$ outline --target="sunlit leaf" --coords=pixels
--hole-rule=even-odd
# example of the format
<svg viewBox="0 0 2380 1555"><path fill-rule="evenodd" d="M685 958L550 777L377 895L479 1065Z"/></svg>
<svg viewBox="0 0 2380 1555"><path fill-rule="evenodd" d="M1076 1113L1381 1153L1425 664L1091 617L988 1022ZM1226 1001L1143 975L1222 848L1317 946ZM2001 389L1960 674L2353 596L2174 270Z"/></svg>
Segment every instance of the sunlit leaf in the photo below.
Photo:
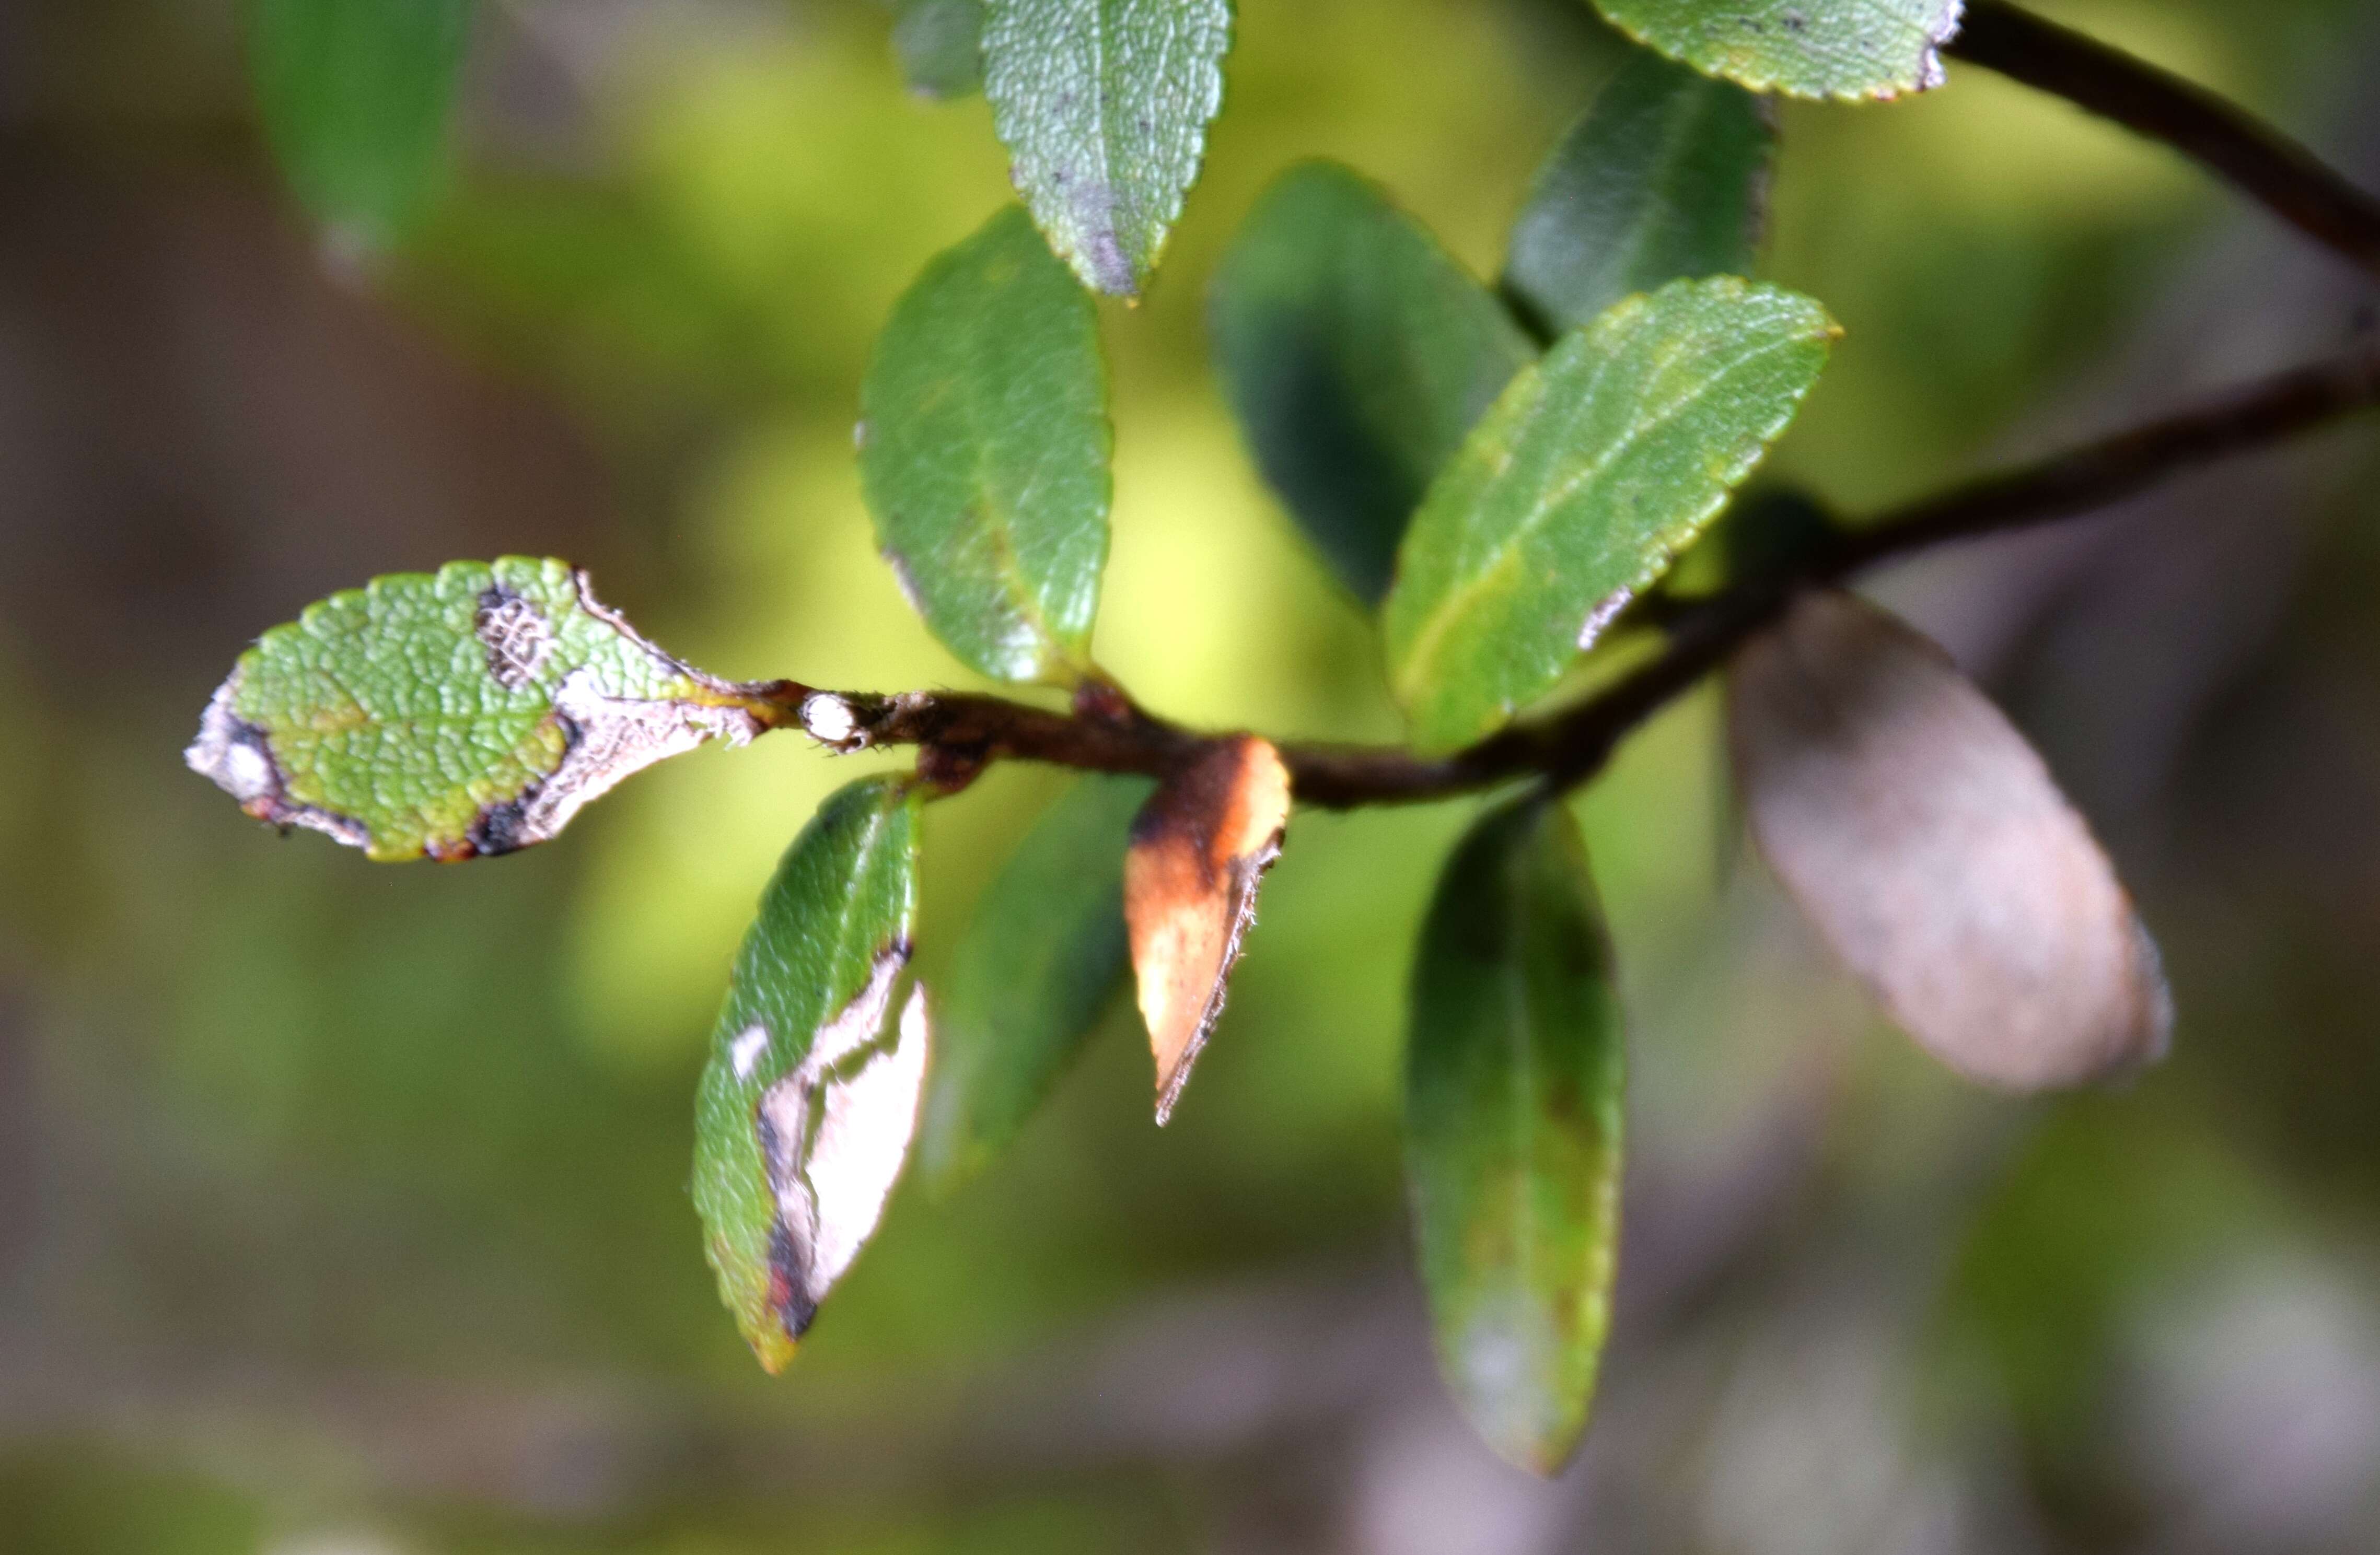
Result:
<svg viewBox="0 0 2380 1555"><path fill-rule="evenodd" d="M942 1189L975 1171L1014 1139L1079 1051L1128 970L1128 945L1123 912L1123 861L1135 814L1150 794L1146 779L1093 775L1082 777L1034 827L978 905L935 1004L937 1050L919 1150L929 1182Z"/></svg>
<svg viewBox="0 0 2380 1555"><path fill-rule="evenodd" d="M1281 175L1248 218L1217 275L1210 315L1219 364L1244 430L1269 481L1340 579L1366 604L1376 605L1388 590L1400 540L1430 480L1534 349L1506 308L1373 184L1336 163L1308 163Z"/></svg>
<svg viewBox="0 0 2380 1555"><path fill-rule="evenodd" d="M998 134L1012 154L1014 180L1050 244L1090 288L1132 296L1144 287L1200 166L1208 126L1221 104L1223 57L1229 47L1232 17L1230 0L985 0L984 77Z"/></svg>
<svg viewBox="0 0 2380 1555"><path fill-rule="evenodd" d="M1406 1155L1419 1257L1444 1377L1476 1429L1510 1462L1550 1475L1572 1454L1585 1428L1609 1316L1619 1228L1625 1054L1609 944L1575 822L1560 805L1530 801L1492 812L1473 828L1449 862L1429 912L1415 970L1406 1079Z"/></svg>
<svg viewBox="0 0 2380 1555"><path fill-rule="evenodd" d="M317 217L343 235L371 247L401 235L426 205L445 168L449 121L474 15L476 0L249 0L249 54L258 100L270 140L294 189Z"/></svg>
<svg viewBox="0 0 2380 1555"><path fill-rule="evenodd" d="M550 838L587 802L635 771L716 738L740 744L763 729L762 688L719 681L668 657L592 597L586 577L560 561L505 558L492 563L454 562L432 574L392 574L310 606L298 621L270 630L244 655L212 700L186 759L261 821L318 829L385 862L431 856L446 862L504 853Z"/></svg>
<svg viewBox="0 0 2380 1555"><path fill-rule="evenodd" d="M905 79L914 92L939 100L962 97L979 90L982 82L981 36L984 0L888 0L893 12L892 42Z"/></svg>
<svg viewBox="0 0 2380 1555"><path fill-rule="evenodd" d="M1513 232L1503 279L1504 290L1552 334L1585 324L1630 294L1654 290L1673 280L1751 272L1774 137L1759 101L1739 87L1697 74L1647 51L1633 52L1542 166Z"/></svg>
<svg viewBox="0 0 2380 1555"><path fill-rule="evenodd" d="M1939 85L1943 75L1938 51L1957 31L1964 0L1592 0L1609 19L1651 46L1700 69L1752 88L1807 97L1878 98Z"/></svg>
<svg viewBox="0 0 2380 1555"><path fill-rule="evenodd" d="M1781 628L1745 649L1732 669L1730 691L1731 741L1755 837L1764 854L1828 942L1898 1022L1945 1063L1975 1079L2018 1091L2072 1084L2127 1070L2163 1055L2171 1011L2156 952L2103 852L2027 741L1938 649L1893 618L1849 595L1828 593L1800 600Z"/></svg>
<svg viewBox="0 0 2380 1555"><path fill-rule="evenodd" d="M861 476L880 543L909 598L941 641L973 668L1002 680L1073 682L1085 669L1109 540L1111 431L1106 410L1106 376L1092 305L1042 243L1023 210L1009 207L973 236L937 258L901 299L879 341L862 392Z"/></svg>
<svg viewBox="0 0 2380 1555"><path fill-rule="evenodd" d="M780 1369L875 1226L908 1150L927 1062L927 1005L922 986L901 995L916 914L919 797L912 785L895 777L859 780L831 796L783 858L739 950L698 1092L693 1192L722 1299L766 1369Z"/></svg>
<svg viewBox="0 0 2380 1555"><path fill-rule="evenodd" d="M1434 483L1405 536L1383 616L1391 682L1423 749L1447 751L1490 732L1521 705L1546 692L1627 602L1664 573L1781 432L1822 368L1835 328L1817 303L1779 289L1720 278L1678 283L1619 304L1516 377Z"/></svg>
<svg viewBox="0 0 2380 1555"><path fill-rule="evenodd" d="M1196 765L1162 783L1135 820L1124 872L1124 908L1140 1007L1148 1031L1157 1072L1157 1121L1167 1121L1222 1009L1228 979L1254 918L1257 885L1278 855L1290 808L1289 776L1273 745L1248 735L1222 743Z"/></svg>
<svg viewBox="0 0 2380 1555"><path fill-rule="evenodd" d="M1669 56L1760 92L1785 92L1797 98L1886 98L1942 85L1942 46L1955 36L1964 0L1591 0L1608 20Z"/></svg>

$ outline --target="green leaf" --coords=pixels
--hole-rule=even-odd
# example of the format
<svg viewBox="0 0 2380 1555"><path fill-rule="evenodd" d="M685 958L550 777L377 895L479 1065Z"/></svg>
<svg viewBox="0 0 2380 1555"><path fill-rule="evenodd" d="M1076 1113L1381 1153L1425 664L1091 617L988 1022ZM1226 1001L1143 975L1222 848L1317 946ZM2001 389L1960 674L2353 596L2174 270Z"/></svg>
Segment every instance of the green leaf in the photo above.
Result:
<svg viewBox="0 0 2380 1555"><path fill-rule="evenodd" d="M1377 605L1389 589L1398 544L1431 478L1535 349L1503 307L1376 186L1339 164L1315 162L1284 173L1254 210L1217 273L1209 319L1226 387L1258 464L1290 512L1345 585L1366 604Z"/></svg>
<svg viewBox="0 0 2380 1555"><path fill-rule="evenodd" d="M941 1192L974 1173L1014 1139L1076 1055L1123 979L1130 961L1123 910L1123 858L1134 817L1152 790L1147 779L1094 775L1079 779L1029 833L978 908L936 1004L937 1051L919 1148L929 1180Z"/></svg>
<svg viewBox="0 0 2380 1555"><path fill-rule="evenodd" d="M1093 290L1135 296L1147 283L1203 157L1207 127L1220 108L1232 18L1230 0L986 0L983 50L985 86L999 137L1012 153L1014 179L1051 246Z"/></svg>
<svg viewBox="0 0 2380 1555"><path fill-rule="evenodd" d="M1836 329L1817 303L1782 290L1720 278L1675 283L1619 304L1516 378L1435 482L1405 537L1384 617L1391 681L1422 749L1450 751L1494 730L1520 705L1544 693L1625 604L1665 572L1782 431L1821 369Z"/></svg>
<svg viewBox="0 0 2380 1555"><path fill-rule="evenodd" d="M249 0L249 51L254 84L268 136L294 189L316 216L340 233L371 247L401 236L426 206L445 169L448 125L475 10L474 0Z"/></svg>
<svg viewBox="0 0 2380 1555"><path fill-rule="evenodd" d="M1750 273L1774 138L1759 101L1737 86L1706 78L1646 51L1634 51L1543 165L1513 232L1502 287L1552 335L1585 323L1628 295L1654 290L1673 280Z"/></svg>
<svg viewBox="0 0 2380 1555"><path fill-rule="evenodd" d="M905 78L913 90L929 98L945 100L965 96L980 89L982 82L981 33L983 23L983 0L888 0L894 13L892 41Z"/></svg>
<svg viewBox="0 0 2380 1555"><path fill-rule="evenodd" d="M1428 913L1415 972L1406 1077L1406 1156L1419 1257L1443 1374L1475 1428L1509 1461L1548 1475L1561 1467L1584 1431L1609 1316L1619 1227L1625 1051L1609 945L1575 822L1560 804L1532 801L1491 812L1472 829L1449 862Z"/></svg>
<svg viewBox="0 0 2380 1555"><path fill-rule="evenodd" d="M972 667L997 679L1074 683L1085 670L1109 537L1111 428L1106 415L1106 375L1092 304L1047 250L1023 210L1012 206L930 264L900 301L880 340L862 391L861 476L880 546L912 602L944 644Z"/></svg>
<svg viewBox="0 0 2380 1555"><path fill-rule="evenodd" d="M924 990L896 998L910 957L916 911L920 791L909 779L881 776L858 781L832 795L783 856L738 953L698 1091L693 1194L722 1299L766 1369L777 1371L789 1360L824 1298L872 1232L907 1151L927 1057Z"/></svg>
<svg viewBox="0 0 2380 1555"><path fill-rule="evenodd" d="M1938 86L1944 76L1937 50L1956 34L1964 0L1593 0L1608 19L1650 46L1706 72L1754 89L1816 98L1873 99Z"/></svg>
<svg viewBox="0 0 2380 1555"><path fill-rule="evenodd" d="M445 862L509 852L552 837L583 804L640 768L718 737L738 745L769 726L768 688L719 681L668 657L592 597L586 577L560 561L506 558L491 564L455 561L434 574L393 574L310 606L298 621L270 630L239 660L211 703L186 759L264 822L318 829L382 862L431 856Z"/></svg>

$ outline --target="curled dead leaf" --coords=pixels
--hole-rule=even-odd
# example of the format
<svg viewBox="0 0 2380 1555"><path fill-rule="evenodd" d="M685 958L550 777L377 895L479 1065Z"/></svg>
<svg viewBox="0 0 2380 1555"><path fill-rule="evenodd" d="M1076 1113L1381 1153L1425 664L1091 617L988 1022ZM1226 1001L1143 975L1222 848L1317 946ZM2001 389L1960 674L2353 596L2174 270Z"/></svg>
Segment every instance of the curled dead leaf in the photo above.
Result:
<svg viewBox="0 0 2380 1555"><path fill-rule="evenodd" d="M1821 593L1799 600L1780 626L1742 651L1730 674L1730 738L1755 837L1772 867L1835 950L1904 1030L1949 1067L1976 1080L2019 1091L2076 1084L2121 1073L2164 1055L2172 1011L2157 953L2107 859L2028 741L1937 646L1884 611L1845 593Z"/></svg>
<svg viewBox="0 0 2380 1555"><path fill-rule="evenodd" d="M1157 1122L1165 1123L1223 1006L1226 983L1253 918L1257 886L1277 855L1290 809L1290 778L1274 746L1258 737L1244 736L1227 741L1160 786L1135 819L1126 860L1124 909L1140 1006L1156 1061Z"/></svg>

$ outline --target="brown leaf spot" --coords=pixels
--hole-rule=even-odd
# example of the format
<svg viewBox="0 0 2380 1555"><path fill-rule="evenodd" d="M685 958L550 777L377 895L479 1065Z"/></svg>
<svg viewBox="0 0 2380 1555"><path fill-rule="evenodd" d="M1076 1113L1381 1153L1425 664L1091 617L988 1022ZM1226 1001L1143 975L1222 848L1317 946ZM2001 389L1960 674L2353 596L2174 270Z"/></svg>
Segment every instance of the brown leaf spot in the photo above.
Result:
<svg viewBox="0 0 2380 1555"><path fill-rule="evenodd" d="M1222 1007L1227 982L1253 918L1257 885L1278 854L1290 808L1289 777L1276 749L1263 739L1245 735L1226 742L1160 787L1135 820L1125 864L1125 911L1141 1007L1157 1067L1157 1122L1165 1123Z"/></svg>
<svg viewBox="0 0 2380 1555"><path fill-rule="evenodd" d="M1746 648L1730 672L1730 739L1755 834L1770 864L1838 954L1909 1033L1952 1068L1985 1083L2022 1091L2113 1076L2163 1056L2172 1012L2157 956L2111 865L2034 751L1992 703L1930 642L1856 597L1837 593L1805 597L1778 630Z"/></svg>

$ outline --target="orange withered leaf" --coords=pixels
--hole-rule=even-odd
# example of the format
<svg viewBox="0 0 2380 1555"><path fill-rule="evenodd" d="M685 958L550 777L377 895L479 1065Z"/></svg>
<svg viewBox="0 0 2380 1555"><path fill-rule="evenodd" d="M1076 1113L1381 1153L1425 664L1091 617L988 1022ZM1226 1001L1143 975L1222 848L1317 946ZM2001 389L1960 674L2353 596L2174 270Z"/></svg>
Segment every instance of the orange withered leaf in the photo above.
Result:
<svg viewBox="0 0 2380 1555"><path fill-rule="evenodd" d="M1290 808L1290 778L1275 747L1260 738L1243 736L1220 744L1199 762L1161 784L1136 817L1125 862L1125 914L1142 1011L1156 1063L1157 1122L1166 1122L1223 1004L1226 982L1251 922L1259 879L1277 856Z"/></svg>

